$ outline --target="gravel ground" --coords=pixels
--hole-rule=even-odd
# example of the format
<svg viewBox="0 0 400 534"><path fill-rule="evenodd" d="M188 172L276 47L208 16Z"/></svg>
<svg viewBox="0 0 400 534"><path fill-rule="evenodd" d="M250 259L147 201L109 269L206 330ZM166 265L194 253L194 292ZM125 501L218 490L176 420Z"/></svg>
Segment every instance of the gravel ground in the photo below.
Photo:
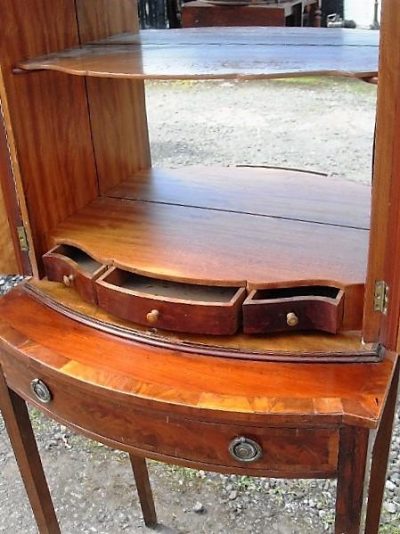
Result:
<svg viewBox="0 0 400 534"><path fill-rule="evenodd" d="M370 181L371 150L376 92L375 87L351 80L304 79L291 81L231 83L165 83L148 85L149 117L154 164L168 166L192 164L263 164L316 170L355 181ZM312 534L333 531L335 485L333 481L289 481L221 475L168 466L155 462L149 462L162 533L253 533ZM46 470L64 534L145 532L126 455L75 435L32 410L32 416ZM0 532L35 533L31 514L3 424L0 417ZM381 528L382 533L400 533L400 414L397 412ZM0 277L0 292L4 292L19 279Z"/></svg>

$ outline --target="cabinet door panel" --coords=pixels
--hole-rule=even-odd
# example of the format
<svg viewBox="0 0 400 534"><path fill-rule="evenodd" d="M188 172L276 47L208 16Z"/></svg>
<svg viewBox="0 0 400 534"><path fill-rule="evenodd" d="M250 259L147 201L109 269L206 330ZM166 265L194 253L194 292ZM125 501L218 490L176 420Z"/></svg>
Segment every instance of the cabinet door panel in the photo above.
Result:
<svg viewBox="0 0 400 534"><path fill-rule="evenodd" d="M0 186L0 274L18 273L20 271L16 255L14 250L14 246L7 213L3 191Z"/></svg>

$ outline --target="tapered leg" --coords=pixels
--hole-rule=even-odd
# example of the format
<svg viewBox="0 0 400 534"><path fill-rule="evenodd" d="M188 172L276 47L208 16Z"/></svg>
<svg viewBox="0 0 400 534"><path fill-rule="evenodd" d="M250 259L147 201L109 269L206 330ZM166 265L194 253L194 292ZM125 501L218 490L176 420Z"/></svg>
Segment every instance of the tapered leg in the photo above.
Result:
<svg viewBox="0 0 400 534"><path fill-rule="evenodd" d="M153 497L145 458L138 457L131 454L129 455L133 471L137 488L139 498L143 515L144 521L147 527L155 527L157 524L157 520Z"/></svg>
<svg viewBox="0 0 400 534"><path fill-rule="evenodd" d="M363 510L365 501L365 479L366 479L369 437L369 430L357 427L344 427L340 432L336 508L335 534L360 534L362 525Z"/></svg>
<svg viewBox="0 0 400 534"><path fill-rule="evenodd" d="M8 388L0 367L0 407L19 468L38 527L40 534L59 534L60 530L45 477L26 405L23 399Z"/></svg>
<svg viewBox="0 0 400 534"><path fill-rule="evenodd" d="M383 413L376 437L373 451L370 477L365 534L377 534L379 530L380 516L385 486L390 447L396 403L399 378L399 363L398 363Z"/></svg>

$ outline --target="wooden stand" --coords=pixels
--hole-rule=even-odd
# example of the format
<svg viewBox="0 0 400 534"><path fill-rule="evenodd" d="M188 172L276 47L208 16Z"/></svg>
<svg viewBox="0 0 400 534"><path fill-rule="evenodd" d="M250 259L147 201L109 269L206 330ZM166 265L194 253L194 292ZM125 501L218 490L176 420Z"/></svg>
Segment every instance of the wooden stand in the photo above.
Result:
<svg viewBox="0 0 400 534"><path fill-rule="evenodd" d="M361 530L367 483L370 497L366 517L366 533L377 533L398 381L398 336L400 301L400 254L390 248L400 242L398 141L392 104L400 83L397 66L400 10L387 0L382 44L376 158L370 230L368 187L342 183L338 189L327 178L299 171L259 168L152 170L144 98L146 79L263 79L306 74L326 74L370 78L377 75L377 33L299 29L203 29L138 33L135 1L56 0L33 0L22 14L11 0L4 0L4 33L0 36L2 132L0 136L1 202L6 210L0 271L13 268L34 278L0 300L0 405L40 531L54 533L59 530L26 410L25 401L81 433L129 453L146 524L154 527L156 518L144 457L224 473L295 478L338 478L336 533L353 534Z"/></svg>

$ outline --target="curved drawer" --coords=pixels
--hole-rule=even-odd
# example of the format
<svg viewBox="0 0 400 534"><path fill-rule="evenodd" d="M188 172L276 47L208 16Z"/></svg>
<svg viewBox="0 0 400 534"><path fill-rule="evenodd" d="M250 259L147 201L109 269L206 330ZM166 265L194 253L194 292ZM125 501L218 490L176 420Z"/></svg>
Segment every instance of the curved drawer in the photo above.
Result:
<svg viewBox="0 0 400 534"><path fill-rule="evenodd" d="M233 335L238 329L240 324L241 306L246 294L245 288L206 286L173 282L150 278L112 267L96 281L98 301L101 308L116 316L142 325L180 332L219 335Z"/></svg>
<svg viewBox="0 0 400 534"><path fill-rule="evenodd" d="M337 428L280 428L264 427L241 424L221 424L212 422L212 410L208 421L194 419L192 409L190 419L173 413L173 405L168 412L138 407L133 396L95 387L46 369L32 362L27 367L21 362L2 353L2 365L9 387L55 418L98 440L122 450L140 453L147 457L184 465L224 472L253 474L259 476L311 477L334 476L337 468L338 432ZM252 456L253 446L258 454ZM32 390L32 381L36 392Z"/></svg>
<svg viewBox="0 0 400 534"><path fill-rule="evenodd" d="M96 289L94 285L94 280L102 274L108 267L96 261L84 252L77 248L69 245L58 245L42 256L47 276L50 281L62 282L67 286L74 287L80 295L83 300L92 304L97 304L97 300Z"/></svg>
<svg viewBox="0 0 400 534"><path fill-rule="evenodd" d="M245 333L252 334L307 330L318 330L334 334L338 331L342 324L344 304L344 294L343 290L327 286L307 286L289 288L254 290L250 293L243 305L243 329Z"/></svg>

